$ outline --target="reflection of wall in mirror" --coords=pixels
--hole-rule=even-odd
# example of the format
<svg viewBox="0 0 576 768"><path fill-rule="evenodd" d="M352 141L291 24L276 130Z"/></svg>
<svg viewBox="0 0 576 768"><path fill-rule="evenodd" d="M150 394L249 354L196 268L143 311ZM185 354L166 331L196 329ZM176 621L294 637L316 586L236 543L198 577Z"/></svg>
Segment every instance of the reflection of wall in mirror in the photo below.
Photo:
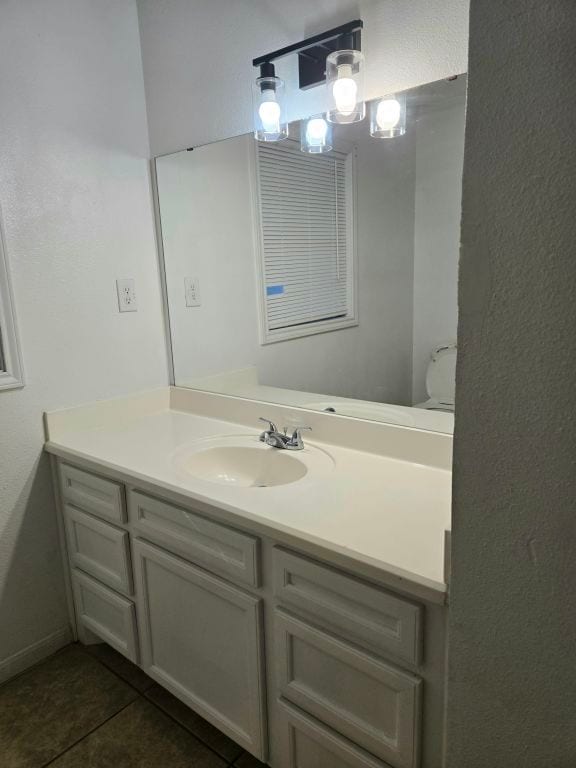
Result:
<svg viewBox="0 0 576 768"><path fill-rule="evenodd" d="M360 326L260 347L258 336L256 264L257 253L252 223L250 179L250 135L158 159L158 176L164 245L177 384L187 384L199 377L256 365L263 384L379 401L410 403L411 377L413 192L413 146L409 138L400 146L386 146L369 138L365 131L358 155L358 241ZM186 276L198 276L201 287L202 307L187 309L183 298L183 281Z"/></svg>
<svg viewBox="0 0 576 768"><path fill-rule="evenodd" d="M184 385L197 377L244 367L255 362L258 347L257 332L258 321L250 180L250 142L254 139L245 136L162 157L157 160L158 187L176 383ZM201 303L199 307L187 308L184 298L184 277L195 277L199 280Z"/></svg>
<svg viewBox="0 0 576 768"><path fill-rule="evenodd" d="M429 112L418 122L416 144L416 172L414 250L414 324L413 347L413 403L427 400L425 383L426 369L432 352L437 344L456 339L457 321L457 286L461 201L461 184L463 164L465 111L463 104L452 108Z"/></svg>
<svg viewBox="0 0 576 768"><path fill-rule="evenodd" d="M196 378L256 366L260 384L374 401L407 404L426 400L425 373L431 351L437 343L456 336L456 284L464 107L429 112L401 139L386 141L371 139L362 123L352 135L358 154L358 203L357 207L359 326L263 346L259 344L258 321L257 246L254 228L252 161L252 136L243 136L158 159L158 178L177 385L193 384ZM201 307L186 308L184 298L184 278L193 276L200 280Z"/></svg>

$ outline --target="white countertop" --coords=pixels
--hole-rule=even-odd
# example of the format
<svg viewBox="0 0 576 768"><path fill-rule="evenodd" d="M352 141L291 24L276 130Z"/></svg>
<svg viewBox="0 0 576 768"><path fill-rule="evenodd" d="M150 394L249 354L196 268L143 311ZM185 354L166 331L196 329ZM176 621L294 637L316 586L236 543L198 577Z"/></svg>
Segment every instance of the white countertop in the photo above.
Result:
<svg viewBox="0 0 576 768"><path fill-rule="evenodd" d="M309 439L306 444L326 451L334 461L334 469L316 478L311 472L302 480L286 485L264 488L229 487L187 476L177 465L173 457L197 440L222 435L257 435L258 431L243 424L224 421L174 409L162 394L145 406L141 396L138 407L125 407L111 411L103 404L47 414L48 451L71 461L84 460L129 477L137 484L139 480L234 514L240 527L243 520L262 524L270 533L287 534L377 568L397 579L420 588L422 595L442 602L446 592L444 581L444 531L450 528L451 492L451 473L445 469Z"/></svg>

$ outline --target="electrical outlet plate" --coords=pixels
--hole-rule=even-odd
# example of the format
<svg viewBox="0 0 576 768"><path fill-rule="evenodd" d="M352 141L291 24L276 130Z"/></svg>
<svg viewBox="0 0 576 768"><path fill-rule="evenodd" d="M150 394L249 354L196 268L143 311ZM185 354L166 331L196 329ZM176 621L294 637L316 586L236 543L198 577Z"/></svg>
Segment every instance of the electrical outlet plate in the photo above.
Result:
<svg viewBox="0 0 576 768"><path fill-rule="evenodd" d="M185 296L186 306L189 307L197 307L201 305L200 293L199 278L197 277L184 277Z"/></svg>
<svg viewBox="0 0 576 768"><path fill-rule="evenodd" d="M137 302L135 288L135 283L134 279L129 278L125 279L117 279L116 283L117 289L119 312L133 312L137 311Z"/></svg>

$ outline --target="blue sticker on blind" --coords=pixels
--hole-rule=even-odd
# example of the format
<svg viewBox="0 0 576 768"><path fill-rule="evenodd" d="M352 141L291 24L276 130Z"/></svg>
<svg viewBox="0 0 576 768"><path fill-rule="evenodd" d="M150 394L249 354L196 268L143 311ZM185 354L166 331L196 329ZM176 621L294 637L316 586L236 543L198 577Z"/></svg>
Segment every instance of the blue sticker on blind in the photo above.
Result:
<svg viewBox="0 0 576 768"><path fill-rule="evenodd" d="M271 286L267 286L266 291L266 295L269 296L273 296L280 295L284 293L284 285L273 285Z"/></svg>

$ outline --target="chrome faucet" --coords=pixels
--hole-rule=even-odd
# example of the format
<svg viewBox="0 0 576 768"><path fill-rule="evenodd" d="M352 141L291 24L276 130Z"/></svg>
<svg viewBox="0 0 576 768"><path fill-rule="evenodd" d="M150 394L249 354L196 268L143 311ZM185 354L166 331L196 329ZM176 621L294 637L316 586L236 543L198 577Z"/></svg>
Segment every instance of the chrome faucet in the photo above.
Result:
<svg viewBox="0 0 576 768"><path fill-rule="evenodd" d="M304 449L304 443L301 434L303 430L311 430L312 428L308 426L296 427L290 437L286 426L281 433L274 422L261 416L259 420L268 424L269 428L262 432L259 439L263 442L272 447L288 450L300 450Z"/></svg>

